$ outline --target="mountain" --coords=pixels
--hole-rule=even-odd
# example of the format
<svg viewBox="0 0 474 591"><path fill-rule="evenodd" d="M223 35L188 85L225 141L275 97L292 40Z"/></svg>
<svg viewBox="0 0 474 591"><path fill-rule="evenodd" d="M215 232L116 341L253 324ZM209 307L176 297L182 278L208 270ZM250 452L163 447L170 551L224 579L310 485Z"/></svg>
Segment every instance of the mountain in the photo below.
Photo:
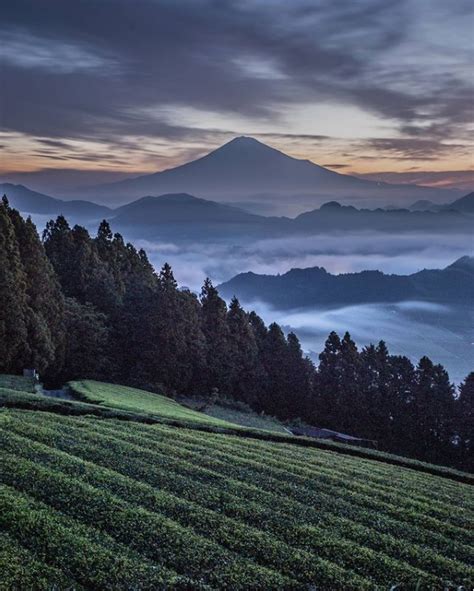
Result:
<svg viewBox="0 0 474 591"><path fill-rule="evenodd" d="M411 212L407 210L359 209L352 206L344 206L334 201L324 204L319 208L300 215L293 219L285 217L269 217L253 214L236 207L180 193L163 195L156 197L150 196L144 197L111 212L109 218L114 228L130 238L171 239L175 242L198 240L207 242L224 239L237 241L252 238L278 238L282 236L304 236L335 231L371 231L400 233L409 231L464 232L470 231L472 221L469 216L450 210L437 213L429 212Z"/></svg>
<svg viewBox="0 0 474 591"><path fill-rule="evenodd" d="M201 199L185 193L163 195L156 197L150 196L144 197L115 210L111 222L114 228L132 237L159 238L171 238L176 241L192 239L207 240L212 240L217 238L242 237L250 235L257 236L262 236L270 232L276 232L281 225L286 225L291 221L286 219L269 218L249 213L238 208L208 200Z"/></svg>
<svg viewBox="0 0 474 591"><path fill-rule="evenodd" d="M439 212L423 211L411 211L407 209L359 209L353 206L345 206L335 201L323 204L320 208L300 214L294 219L293 227L298 233L340 231L349 231L368 230L384 232L429 231L456 232L470 230L472 223L470 217L451 209Z"/></svg>
<svg viewBox="0 0 474 591"><path fill-rule="evenodd" d="M293 158L250 137L238 137L203 157L175 168L118 182L88 188L87 193L91 198L116 202L135 199L147 194L154 195L169 193L190 193L197 196L222 201L258 201L273 200L276 206L286 207L285 211L297 213L318 205L329 198L362 199L373 199L377 201L388 199L407 202L414 199L448 198L454 195L452 191L409 185L393 185L361 179L329 170L310 161Z"/></svg>
<svg viewBox="0 0 474 591"><path fill-rule="evenodd" d="M133 224L148 225L175 223L197 223L201 222L210 223L246 223L261 220L262 216L252 214L235 207L195 197L188 194L183 193L179 194L167 194L156 197L150 196L144 197L116 209L114 219L115 223L128 223Z"/></svg>
<svg viewBox="0 0 474 591"><path fill-rule="evenodd" d="M98 220L109 215L112 211L110 208L87 201L81 200L65 201L40 193L34 191L22 185L17 185L9 183L4 183L0 185L0 195L5 194L12 206L22 212L33 214L48 214L55 216L61 214L75 221L79 221Z"/></svg>
<svg viewBox="0 0 474 591"><path fill-rule="evenodd" d="M377 209L358 209L353 206L344 206L335 201L323 204L320 208L301 214L295 218L279 217L269 217L253 214L236 207L180 193L145 197L114 210L109 217L114 228L131 238L171 239L175 242L197 240L209 242L216 239L239 240L251 238L278 238L282 236L305 236L336 231L370 231L399 233L411 231L430 232L471 232L471 217L451 209L439 212Z"/></svg>
<svg viewBox="0 0 474 591"><path fill-rule="evenodd" d="M320 267L293 269L282 275L259 275L251 272L240 274L219 286L220 294L227 298L235 295L244 302L261 301L280 309L326 306L330 307L381 302L398 302L411 300L470 305L474 300L474 257L464 256L444 269L438 270L425 270L409 275L387 275L379 271L370 271L333 275Z"/></svg>
<svg viewBox="0 0 474 591"><path fill-rule="evenodd" d="M434 203L428 200L420 200L407 207L411 211L431 211L454 210L463 213L467 213L469 214L474 213L474 192L473 192L459 198L452 202L444 204Z"/></svg>
<svg viewBox="0 0 474 591"><path fill-rule="evenodd" d="M422 199L417 201L408 207L409 211L437 211L441 210L444 206L443 204L437 204L429 200Z"/></svg>
<svg viewBox="0 0 474 591"><path fill-rule="evenodd" d="M458 199L451 203L448 207L464 213L474 213L474 192L472 192Z"/></svg>

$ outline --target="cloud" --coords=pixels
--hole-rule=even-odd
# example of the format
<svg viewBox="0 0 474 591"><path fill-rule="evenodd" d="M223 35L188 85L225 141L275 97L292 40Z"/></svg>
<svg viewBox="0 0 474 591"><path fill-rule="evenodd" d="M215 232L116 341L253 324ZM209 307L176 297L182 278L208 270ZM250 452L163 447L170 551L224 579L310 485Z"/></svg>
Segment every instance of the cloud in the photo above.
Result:
<svg viewBox="0 0 474 591"><path fill-rule="evenodd" d="M418 167L411 167L410 172L388 172L390 171L368 174L357 175L363 178L384 182L399 184L407 183L442 188L459 188L467 193L474 190L474 170L464 170L444 171L440 172L423 170Z"/></svg>
<svg viewBox="0 0 474 591"><path fill-rule="evenodd" d="M425 268L445 267L461 256L472 253L470 236L465 235L421 233L391 234L372 232L319 234L315 236L257 240L250 244L242 243L230 245L222 242L181 244L135 240L136 246L145 248L156 268L160 268L165 261L171 264L179 282L199 291L205 277L209 276L217 284L228 280L238 273L250 271L263 274L285 273L292 268L322 266L332 273L342 273L372 269L378 269L387 273L409 274Z"/></svg>
<svg viewBox="0 0 474 591"><path fill-rule="evenodd" d="M232 130L234 117L244 116L258 127L265 122L275 127L293 105L326 102L356 106L398 126L402 138L374 140L370 146L382 152L390 151L398 158L414 158L427 149L429 158L447 151L445 140L456 136L472 118L469 62L469 2L461 0L447 10L442 0L419 0L388 3L384 0L341 1L249 2L194 0L152 2L139 0L131 7L128 0L65 2L61 0L16 0L3 10L1 32L6 58L2 70L1 124L4 129L52 139L73 138L100 141L105 138L119 149L131 138L155 138L195 141L215 143L223 132L206 125L205 116L199 130L159 114L161 110L191 107L198 112L224 114ZM325 137L308 134L306 138L324 142Z"/></svg>
<svg viewBox="0 0 474 591"><path fill-rule="evenodd" d="M280 311L261 302L241 302L247 307L253 308L267 322L277 321L288 331L293 330L300 339L304 350L317 362L319 353L323 350L325 341L329 333L333 330L341 334L348 330L360 348L383 339L388 346L390 353L408 356L415 365L423 355L428 355L435 363L442 363L448 370L451 380L459 384L472 369L472 357L474 346L472 339L472 330L466 327L465 318L473 316L472 312L466 309L419 302L406 301L395 304L377 304L348 306L330 309L316 308L312 309Z"/></svg>

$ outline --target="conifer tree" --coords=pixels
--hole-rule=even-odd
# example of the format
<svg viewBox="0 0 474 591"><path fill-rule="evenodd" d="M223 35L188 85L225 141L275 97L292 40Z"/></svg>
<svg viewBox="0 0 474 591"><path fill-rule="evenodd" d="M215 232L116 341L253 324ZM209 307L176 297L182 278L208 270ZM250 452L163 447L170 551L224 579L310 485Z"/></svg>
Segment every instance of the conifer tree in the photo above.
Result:
<svg viewBox="0 0 474 591"><path fill-rule="evenodd" d="M234 297L231 301L227 317L229 340L230 364L230 388L229 393L232 397L253 405L259 394L261 371L261 365L259 361L258 348L254 332L247 314L240 305L238 299Z"/></svg>
<svg viewBox="0 0 474 591"><path fill-rule="evenodd" d="M42 372L54 364L57 369L61 367L64 344L64 300L59 283L50 262L46 256L35 227L30 218L25 221L17 211L10 209L9 214L13 224L19 248L22 266L26 279L27 313L26 319L28 336L29 354L25 362L29 366Z"/></svg>
<svg viewBox="0 0 474 591"><path fill-rule="evenodd" d="M217 290L213 285L210 279L207 277L202 288L200 300L201 301L202 329L206 340L207 356L207 390L209 392L216 387L221 394L226 395L230 386L230 364L229 333L227 321L227 307L225 302L219 295Z"/></svg>
<svg viewBox="0 0 474 591"><path fill-rule="evenodd" d="M19 249L14 227L9 215L10 206L5 195L0 204L0 352L0 371L6 373L12 373L20 371L29 358L30 350L28 341L27 298L27 284L25 275L22 267Z"/></svg>
<svg viewBox="0 0 474 591"><path fill-rule="evenodd" d="M460 454L460 464L464 469L472 471L474 468L474 372L471 372L460 386L459 391L459 397L456 402L457 431L460 439L459 444L461 449Z"/></svg>
<svg viewBox="0 0 474 591"><path fill-rule="evenodd" d="M273 322L268 329L263 357L267 378L267 390L263 408L268 413L285 419L292 418L293 414L292 409L292 389L288 372L288 345L284 334L280 326Z"/></svg>

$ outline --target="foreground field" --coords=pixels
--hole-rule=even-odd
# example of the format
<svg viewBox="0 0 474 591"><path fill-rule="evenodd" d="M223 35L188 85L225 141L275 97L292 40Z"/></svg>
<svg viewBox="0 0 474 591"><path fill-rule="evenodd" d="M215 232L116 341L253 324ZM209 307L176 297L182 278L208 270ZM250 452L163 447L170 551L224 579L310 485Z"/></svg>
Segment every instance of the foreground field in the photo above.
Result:
<svg viewBox="0 0 474 591"><path fill-rule="evenodd" d="M471 486L404 468L332 452L171 426L85 416L69 417L45 412L7 409L0 410L0 532L0 589L8 589L328 589L387 589L394 588L440 589L472 586L473 521L474 497Z"/></svg>

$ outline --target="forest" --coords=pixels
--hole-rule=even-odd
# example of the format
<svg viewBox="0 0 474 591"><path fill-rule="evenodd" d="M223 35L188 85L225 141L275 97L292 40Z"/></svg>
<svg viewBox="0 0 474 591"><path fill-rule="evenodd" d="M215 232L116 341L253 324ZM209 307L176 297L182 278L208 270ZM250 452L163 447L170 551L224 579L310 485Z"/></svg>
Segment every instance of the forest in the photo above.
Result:
<svg viewBox="0 0 474 591"><path fill-rule="evenodd" d="M424 356L416 366L406 357L391 355L383 341L358 349L348 332L341 337L332 331L316 365L306 357L295 334L286 334L276 322L267 326L255 312L244 310L235 296L228 305L208 278L204 282L200 295L179 287L167 263L157 273L142 250L138 250L111 229L107 220L100 223L96 237L79 225L71 227L63 215L49 221L41 238L31 219L24 219L3 197L0 207L0 373L20 373L23 368L36 368L46 385L59 386L72 379L89 378L139 387L172 397L183 394L238 401L252 408L283 420L298 421L377 441L379 449L431 462L473 470L474 373L469 374L457 390L443 367Z"/></svg>

